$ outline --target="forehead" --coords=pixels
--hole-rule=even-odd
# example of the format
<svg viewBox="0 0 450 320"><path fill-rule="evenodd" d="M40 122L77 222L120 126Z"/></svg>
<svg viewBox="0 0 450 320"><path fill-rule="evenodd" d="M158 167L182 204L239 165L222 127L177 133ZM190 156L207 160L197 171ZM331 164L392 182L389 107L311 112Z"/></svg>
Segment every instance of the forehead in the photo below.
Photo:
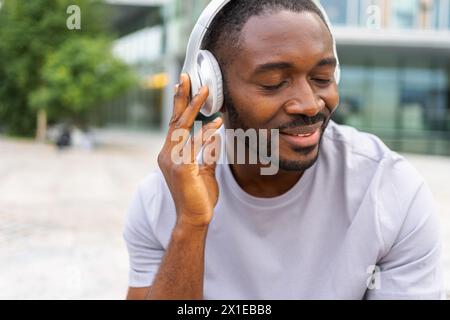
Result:
<svg viewBox="0 0 450 320"><path fill-rule="evenodd" d="M246 66L246 69L255 67L260 64L275 61L286 61L296 64L304 65L313 64L322 59L333 55L333 42L329 31L325 24L317 14L312 12L294 12L283 10L277 12L251 17L244 26L241 33L240 44L240 53L235 61L242 66Z"/></svg>

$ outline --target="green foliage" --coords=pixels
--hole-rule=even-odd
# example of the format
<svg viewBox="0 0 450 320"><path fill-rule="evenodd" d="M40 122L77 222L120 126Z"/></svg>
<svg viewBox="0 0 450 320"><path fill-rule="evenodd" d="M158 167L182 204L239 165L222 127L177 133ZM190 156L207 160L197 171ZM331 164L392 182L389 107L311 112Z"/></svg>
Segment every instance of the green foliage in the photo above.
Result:
<svg viewBox="0 0 450 320"><path fill-rule="evenodd" d="M105 101L123 92L132 82L132 75L125 65L112 56L110 44L112 38L108 35L105 21L106 7L97 1L91 0L34 0L30 1L4 0L0 12L0 126L10 134L32 136L35 131L37 109L46 108L51 120L57 121L63 118L80 116ZM81 10L81 30L69 30L66 25L68 5L77 4Z"/></svg>
<svg viewBox="0 0 450 320"><path fill-rule="evenodd" d="M127 89L133 82L133 76L122 62L112 56L109 41L85 38L67 40L56 52L50 54L42 70L43 85L30 95L30 105L37 109L46 108L50 118L72 118L84 122L89 111Z"/></svg>

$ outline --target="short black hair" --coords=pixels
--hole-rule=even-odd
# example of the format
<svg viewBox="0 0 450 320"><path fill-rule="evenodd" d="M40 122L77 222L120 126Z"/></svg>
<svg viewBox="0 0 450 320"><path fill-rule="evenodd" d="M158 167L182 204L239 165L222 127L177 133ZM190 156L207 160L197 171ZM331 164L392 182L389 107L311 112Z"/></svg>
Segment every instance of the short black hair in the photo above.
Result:
<svg viewBox="0 0 450 320"><path fill-rule="evenodd" d="M238 49L239 45L241 31L246 22L253 16L259 16L271 11L274 12L282 10L286 10L299 13L307 11L315 13L321 18L323 22L327 25L325 18L320 10L312 0L231 0L215 17L205 36L202 44L202 48L210 51L215 55L222 69L233 60L233 55L225 57L221 54L222 48L227 48Z"/></svg>

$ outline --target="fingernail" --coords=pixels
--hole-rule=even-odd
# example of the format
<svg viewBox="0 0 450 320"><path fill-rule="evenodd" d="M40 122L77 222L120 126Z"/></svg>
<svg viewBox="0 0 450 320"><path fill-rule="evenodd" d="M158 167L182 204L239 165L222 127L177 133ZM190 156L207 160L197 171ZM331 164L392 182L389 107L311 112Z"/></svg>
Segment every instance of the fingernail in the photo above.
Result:
<svg viewBox="0 0 450 320"><path fill-rule="evenodd" d="M178 83L176 86L175 84L174 91L175 94L178 93L179 87Z"/></svg>
<svg viewBox="0 0 450 320"><path fill-rule="evenodd" d="M184 74L181 74L180 77L179 81L181 86L183 83L184 78Z"/></svg>

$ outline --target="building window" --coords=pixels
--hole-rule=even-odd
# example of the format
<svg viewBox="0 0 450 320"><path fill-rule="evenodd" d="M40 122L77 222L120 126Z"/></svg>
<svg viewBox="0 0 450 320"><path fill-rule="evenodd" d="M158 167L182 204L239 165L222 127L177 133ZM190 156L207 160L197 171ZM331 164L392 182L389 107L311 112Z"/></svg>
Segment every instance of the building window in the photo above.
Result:
<svg viewBox="0 0 450 320"><path fill-rule="evenodd" d="M447 8L446 13L446 17L445 17L447 21L447 24L446 25L447 29L450 29L450 0L446 0L445 2L444 0L445 5Z"/></svg>
<svg viewBox="0 0 450 320"><path fill-rule="evenodd" d="M434 29L439 29L441 30L450 29L450 0L434 0L432 3L432 19L433 19L431 24Z"/></svg>
<svg viewBox="0 0 450 320"><path fill-rule="evenodd" d="M401 56L391 59L376 56L370 57L364 62L353 57L346 62L344 54L342 69L342 81L340 85L340 105L333 117L336 122L349 125L377 135L392 148L398 151L445 155L450 155L450 72L444 62L432 61L420 56L412 58Z"/></svg>
<svg viewBox="0 0 450 320"><path fill-rule="evenodd" d="M333 25L345 25L347 21L347 11L348 5L347 1L339 0L321 0L320 2L323 6L327 13Z"/></svg>
<svg viewBox="0 0 450 320"><path fill-rule="evenodd" d="M359 25L364 28L373 28L377 29L383 27L385 18L383 15L383 8L384 8L382 0L358 0L358 12L355 14L359 15Z"/></svg>
<svg viewBox="0 0 450 320"><path fill-rule="evenodd" d="M441 17L440 10L443 3L443 1L439 0L434 0L434 2L432 4L432 9L431 7L432 13L432 20L430 25L431 25L433 29L439 29L441 25Z"/></svg>
<svg viewBox="0 0 450 320"><path fill-rule="evenodd" d="M339 123L353 126L359 128L366 128L369 126L370 118L368 114L371 110L367 108L367 100L371 97L370 86L370 70L365 66L350 66L342 65L342 81L340 87L340 104L338 109L334 116L334 120Z"/></svg>
<svg viewBox="0 0 450 320"><path fill-rule="evenodd" d="M420 10L421 5L419 0L392 0L391 5L392 13L391 26L395 28L413 28L417 27Z"/></svg>

